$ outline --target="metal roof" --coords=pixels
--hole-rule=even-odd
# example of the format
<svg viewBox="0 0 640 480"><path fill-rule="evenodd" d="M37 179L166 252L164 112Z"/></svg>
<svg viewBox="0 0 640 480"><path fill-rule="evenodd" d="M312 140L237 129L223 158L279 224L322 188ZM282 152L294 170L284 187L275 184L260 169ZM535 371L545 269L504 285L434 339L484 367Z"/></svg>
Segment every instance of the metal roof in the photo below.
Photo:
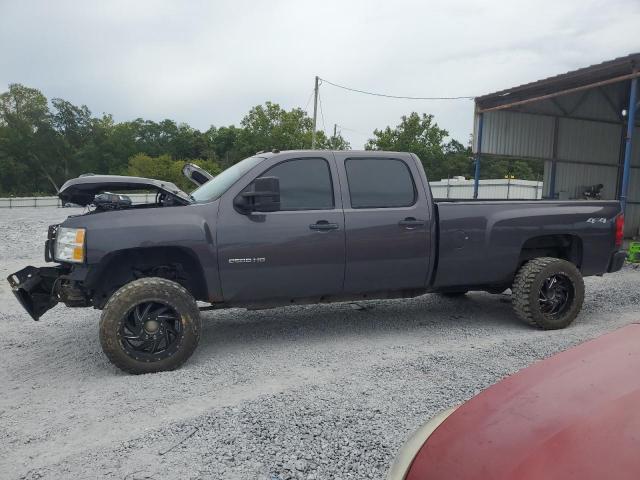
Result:
<svg viewBox="0 0 640 480"><path fill-rule="evenodd" d="M627 80L636 76L640 76L640 53L634 53L625 56L565 73L482 96L476 97L475 101L478 108L482 111L507 108L518 105L598 86L604 85Z"/></svg>

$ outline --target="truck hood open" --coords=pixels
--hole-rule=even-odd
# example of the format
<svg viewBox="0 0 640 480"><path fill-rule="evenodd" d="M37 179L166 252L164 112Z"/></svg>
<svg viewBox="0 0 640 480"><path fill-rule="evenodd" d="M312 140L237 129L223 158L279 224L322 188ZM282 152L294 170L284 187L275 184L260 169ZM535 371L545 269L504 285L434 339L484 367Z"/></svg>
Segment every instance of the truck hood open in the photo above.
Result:
<svg viewBox="0 0 640 480"><path fill-rule="evenodd" d="M174 183L163 181L139 177L111 175L85 175L77 178L71 179L63 184L58 194L59 198L65 203L71 203L83 206L91 204L97 194L108 191L111 192L145 190L153 190L165 193L174 198L178 203L186 205L192 202L189 195L181 190Z"/></svg>

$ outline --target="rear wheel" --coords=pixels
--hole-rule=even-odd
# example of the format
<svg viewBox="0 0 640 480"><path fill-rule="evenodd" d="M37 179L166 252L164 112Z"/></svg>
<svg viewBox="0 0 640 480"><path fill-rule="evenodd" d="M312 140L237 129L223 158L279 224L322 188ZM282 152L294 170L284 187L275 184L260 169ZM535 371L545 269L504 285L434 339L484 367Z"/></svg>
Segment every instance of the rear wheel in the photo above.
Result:
<svg viewBox="0 0 640 480"><path fill-rule="evenodd" d="M127 284L114 293L105 306L100 321L100 340L104 352L112 363L126 372L135 374L148 373L176 369L192 355L198 343L201 327L201 322L198 307L193 297L180 284L161 278L142 278Z"/></svg>
<svg viewBox="0 0 640 480"><path fill-rule="evenodd" d="M565 260L549 257L542 257L531 260L523 265L517 274L512 287L512 301L516 314L531 325L547 330L564 328L574 320L580 311L584 300L584 284L581 274L573 264Z"/></svg>

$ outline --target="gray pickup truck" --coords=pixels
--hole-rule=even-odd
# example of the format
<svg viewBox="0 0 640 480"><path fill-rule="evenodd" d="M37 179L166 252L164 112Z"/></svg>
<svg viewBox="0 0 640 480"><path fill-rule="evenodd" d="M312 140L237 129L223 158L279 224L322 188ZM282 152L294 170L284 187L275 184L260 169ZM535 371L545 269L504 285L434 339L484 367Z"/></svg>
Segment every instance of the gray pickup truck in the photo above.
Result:
<svg viewBox="0 0 640 480"><path fill-rule="evenodd" d="M360 151L276 151L257 154L236 164L214 178L196 167L184 170L200 186L189 195L171 183L135 177L87 175L67 181L58 193L63 202L86 206L86 213L69 217L62 224L49 226L44 258L56 266L25 268L7 277L18 300L35 321L60 301L69 307L93 307L102 310L99 331L103 351L116 366L133 374L175 369L190 357L197 345L201 329L200 310L233 307L256 309L295 304L419 296L429 292L458 297L472 290L500 293L511 287L515 314L542 330L567 327L578 314L584 299L583 276L619 271L626 255L621 249L624 219L618 201L434 201L420 160L411 153ZM155 202L136 206L123 191L155 191Z"/></svg>

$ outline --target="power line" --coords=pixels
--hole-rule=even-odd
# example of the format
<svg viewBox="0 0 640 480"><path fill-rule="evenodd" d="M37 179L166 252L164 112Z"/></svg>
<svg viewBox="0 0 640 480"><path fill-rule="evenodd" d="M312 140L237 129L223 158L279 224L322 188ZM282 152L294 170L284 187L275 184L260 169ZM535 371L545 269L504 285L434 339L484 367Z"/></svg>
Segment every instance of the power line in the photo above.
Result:
<svg viewBox="0 0 640 480"><path fill-rule="evenodd" d="M323 111L321 96L322 95L318 94L318 98L320 107L320 112L322 120L323 127L323 131L326 135L326 128L324 116Z"/></svg>
<svg viewBox="0 0 640 480"><path fill-rule="evenodd" d="M307 101L305 106L304 111L307 111L307 109L311 100L312 99L314 94L314 90L312 90Z"/></svg>
<svg viewBox="0 0 640 480"><path fill-rule="evenodd" d="M360 131L346 127L342 125L338 124L339 128L340 126L340 131L344 131L343 130L359 134L359 135L368 136L372 134L368 133L364 133Z"/></svg>
<svg viewBox="0 0 640 480"><path fill-rule="evenodd" d="M422 97L404 96L392 95L370 92L341 85L337 84L325 79L321 79L323 83L329 84L335 87L354 92L363 94L381 97L398 99L419 100L467 100L474 99L474 96L464 96L442 97Z"/></svg>
<svg viewBox="0 0 640 480"><path fill-rule="evenodd" d="M319 93L319 89L320 79L316 74L314 81L314 103L313 114L312 127L313 125L312 134L312 149L314 149L316 145L317 116L318 99Z"/></svg>

